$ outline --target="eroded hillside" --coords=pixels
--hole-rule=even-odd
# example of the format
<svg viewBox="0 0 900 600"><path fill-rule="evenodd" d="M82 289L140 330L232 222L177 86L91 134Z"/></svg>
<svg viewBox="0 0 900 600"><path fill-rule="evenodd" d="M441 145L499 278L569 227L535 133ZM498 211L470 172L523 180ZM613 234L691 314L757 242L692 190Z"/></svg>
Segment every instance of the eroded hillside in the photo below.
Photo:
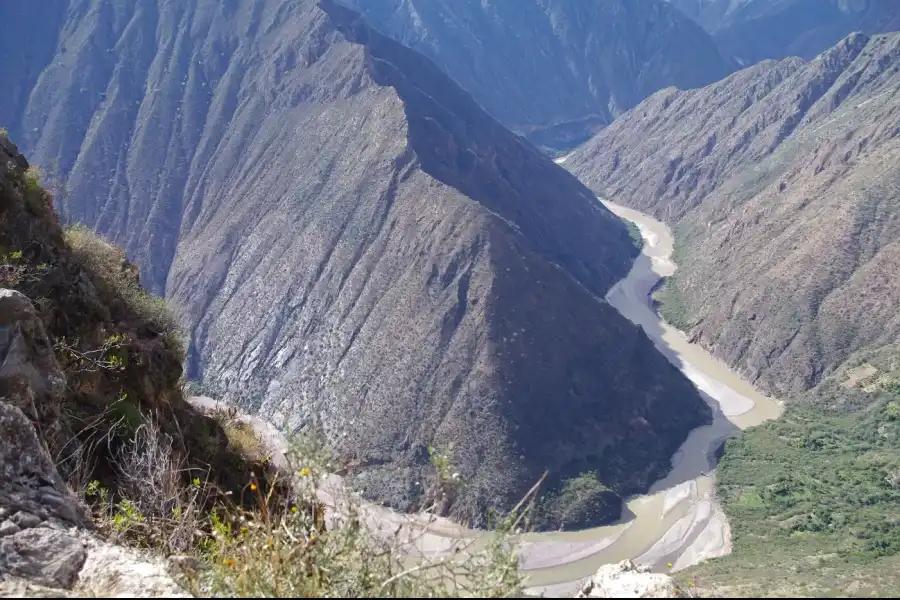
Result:
<svg viewBox="0 0 900 600"><path fill-rule="evenodd" d="M21 133L38 161L57 176L64 218L83 221L121 242L141 266L143 281L181 306L190 332L189 371L218 397L249 407L287 430L312 427L324 431L366 495L402 509L414 509L434 499L425 496L430 446L447 452L467 485L441 509L473 523L484 523L489 509L508 509L549 468L551 487L585 471L597 471L602 509L565 525L577 525L619 517L616 495L637 491L669 467L669 458L690 429L709 418L709 411L690 384L656 352L647 337L602 300L607 289L628 270L635 249L624 227L573 177L493 120L428 60L368 28L355 14L330 1L136 3L70 2L48 63L30 65L36 82L21 112L0 103L0 120Z"/></svg>
<svg viewBox="0 0 900 600"><path fill-rule="evenodd" d="M471 94L492 116L537 144L564 149L581 142L652 93L667 86L693 88L710 83L733 71L732 61L724 59L708 34L678 11L657 0L603 0L589 3L581 0L496 0L487 3L468 0L350 0L378 29L427 56Z"/></svg>
<svg viewBox="0 0 900 600"><path fill-rule="evenodd" d="M900 265L900 172L896 167L900 151L900 36L889 34L868 37L856 33L809 63L796 59L758 64L707 88L690 92L664 91L650 98L588 144L571 160L572 169L588 184L604 190L612 199L653 213L677 225L679 272L667 287L670 314L696 338L759 385L780 396L811 388L858 350L872 349L897 341L900 329L896 307L900 294L896 274Z"/></svg>

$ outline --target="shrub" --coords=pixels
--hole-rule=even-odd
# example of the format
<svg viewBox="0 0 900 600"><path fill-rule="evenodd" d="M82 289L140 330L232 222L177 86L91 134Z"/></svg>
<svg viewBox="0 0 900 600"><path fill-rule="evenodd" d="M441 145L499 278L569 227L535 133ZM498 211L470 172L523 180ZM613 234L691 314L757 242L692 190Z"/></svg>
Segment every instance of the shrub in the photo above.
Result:
<svg viewBox="0 0 900 600"><path fill-rule="evenodd" d="M108 291L122 298L139 318L158 329L182 357L185 349L185 342L178 317L164 299L149 294L141 287L136 268L128 262L123 251L117 247L107 242L82 223L64 229L65 242L90 274L95 283L106 287Z"/></svg>
<svg viewBox="0 0 900 600"><path fill-rule="evenodd" d="M44 190L43 185L44 173L39 167L31 166L25 172L25 192L24 194L25 206L29 213L35 216L39 216L45 213L51 202L49 193Z"/></svg>
<svg viewBox="0 0 900 600"><path fill-rule="evenodd" d="M615 492L606 487L594 472L587 472L563 481L547 494L538 508L536 517L539 523L545 527L574 528L593 525L597 522L608 518L609 513L619 509L620 500Z"/></svg>
<svg viewBox="0 0 900 600"><path fill-rule="evenodd" d="M186 484L186 474L190 472L185 459L176 459L173 439L163 432L156 418L140 415L141 424L135 428L132 439L117 450L114 461L117 472L115 495L111 493L95 480L87 484L84 495L94 508L94 514L100 528L114 541L157 550L167 554L190 552L201 541L212 491L206 477L199 473Z"/></svg>
<svg viewBox="0 0 900 600"><path fill-rule="evenodd" d="M640 250L643 248L644 242L639 228L636 224L631 221L623 220L633 244Z"/></svg>
<svg viewBox="0 0 900 600"><path fill-rule="evenodd" d="M295 478L292 498L278 504L251 481L249 489L257 500L257 509L242 512L237 520L241 525L237 531L219 525L209 557L213 568L210 578L201 587L218 596L259 597L505 597L519 594L522 584L517 558L505 535L518 526L518 519L511 516L501 526L483 551L464 549L447 557L411 559L410 550L416 542L415 527L397 529L391 532L377 530L367 523L367 512L353 499L343 498L336 503L343 507L332 516L326 529L326 507L319 502L319 483L329 467L329 460L316 443L301 439L293 442L290 461Z"/></svg>
<svg viewBox="0 0 900 600"><path fill-rule="evenodd" d="M186 486L182 477L185 465L173 459L172 441L158 428L154 418L145 416L145 423L138 428L132 441L117 452L116 463L121 475L115 494L92 481L84 489L102 531L113 540L168 553L189 554L199 559L202 568L183 572L182 584L196 595L223 597L503 597L519 595L523 582L515 552L506 534L518 527L521 517L508 516L482 550L466 547L441 558L412 558L411 549L419 539L420 525L387 529L374 527L356 496L342 495L329 507L321 502L320 485L333 466L328 453L317 439L305 436L292 440L288 458L291 469L280 476L292 480L288 488L273 481L269 486L252 475L239 498L217 492L207 478L197 476Z"/></svg>

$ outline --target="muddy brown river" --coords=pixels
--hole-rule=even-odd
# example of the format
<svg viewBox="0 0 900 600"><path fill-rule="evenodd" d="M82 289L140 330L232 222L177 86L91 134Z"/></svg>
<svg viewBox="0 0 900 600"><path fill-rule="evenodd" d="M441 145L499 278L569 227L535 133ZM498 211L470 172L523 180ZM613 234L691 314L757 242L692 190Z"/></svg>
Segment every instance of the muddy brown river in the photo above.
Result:
<svg viewBox="0 0 900 600"><path fill-rule="evenodd" d="M528 577L529 593L571 597L581 580L593 574L601 565L628 559L662 570L680 570L706 559L731 552L730 528L713 495L714 451L724 439L740 430L780 416L782 404L764 395L700 346L690 343L683 333L665 323L653 310L649 294L660 278L673 274L677 267L672 261L673 237L668 227L643 213L603 200L604 205L620 217L638 226L645 243L629 274L609 291L605 299L629 320L641 326L662 354L694 383L714 411L714 423L693 430L672 459L673 468L665 478L656 482L647 494L629 499L619 523L581 531L526 534L520 537L521 567ZM394 532L399 526L408 529L411 551L423 556L447 556L457 546L480 547L487 533L469 530L443 519L427 515L403 515L357 499L367 522L374 528ZM339 476L330 476L320 492L322 499L337 507L348 495ZM276 451L286 447L283 435L257 418L244 416ZM207 408L219 403L207 398L192 398L193 403Z"/></svg>

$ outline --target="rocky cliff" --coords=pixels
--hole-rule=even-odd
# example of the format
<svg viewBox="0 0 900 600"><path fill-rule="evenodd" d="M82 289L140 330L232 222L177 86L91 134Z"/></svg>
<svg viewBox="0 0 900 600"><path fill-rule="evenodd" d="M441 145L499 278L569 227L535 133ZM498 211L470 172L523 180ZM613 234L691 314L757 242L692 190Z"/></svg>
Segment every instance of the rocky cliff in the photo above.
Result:
<svg viewBox="0 0 900 600"><path fill-rule="evenodd" d="M855 30L869 34L900 30L900 4L892 0L668 0L704 27L727 55L735 57L741 64L750 65L765 59L780 59L792 56L811 59Z"/></svg>
<svg viewBox="0 0 900 600"><path fill-rule="evenodd" d="M554 148L571 148L655 91L670 86L692 88L708 84L728 74L733 69L704 30L659 0L603 0L591 3L580 0L502 0L491 2L448 0L350 0L374 26L430 58L473 96L492 116L537 144Z"/></svg>
<svg viewBox="0 0 900 600"><path fill-rule="evenodd" d="M572 171L616 201L652 213L676 225L678 273L666 291L668 310L693 336L762 387L782 397L817 384L855 352L896 342L900 333L897 310L900 225L900 36L891 34L872 36L853 34L812 61L790 59L753 66L707 88L685 92L665 90L648 99L586 145L571 160Z"/></svg>
<svg viewBox="0 0 900 600"><path fill-rule="evenodd" d="M280 428L318 428L328 436L358 485L371 497L408 510L431 500L424 495L430 446L447 452L467 485L445 510L472 523L483 523L489 509L507 509L549 468L552 484L591 469L605 486L597 493L637 491L669 467L669 458L691 428L708 418L708 410L691 385L655 351L648 339L602 300L607 289L628 270L635 250L624 227L578 181L495 121L427 59L368 28L356 14L330 1L155 2L68 2L45 65L21 67L38 75L21 111L0 103L0 122L21 133L39 163L57 171L60 209L68 221L84 221L122 244L141 266L141 279L179 304L190 332L189 371L219 397L253 409ZM600 520L619 516L613 501L601 511Z"/></svg>
<svg viewBox="0 0 900 600"><path fill-rule="evenodd" d="M53 356L51 343L31 302L20 292L0 288L0 350L3 356L0 381L5 391L0 404L0 595L8 597L66 597L73 590L75 598L86 595L169 596L182 597L187 596L168 574L163 562L104 542L93 534L94 527L84 504L77 499L59 474L46 444L35 429L40 423L28 418L17 405L29 403L54 389L58 395L66 383L65 373Z"/></svg>
<svg viewBox="0 0 900 600"><path fill-rule="evenodd" d="M230 489L243 485L251 467L228 448L225 434L217 424L191 407L181 393L184 346L166 307L142 292L136 271L119 250L88 233L77 235L62 230L52 206L52 197L40 184L38 175L4 133L0 132L0 283L25 295L34 302L36 310L11 300L2 322L6 342L17 352L2 354L0 392L35 424L53 459L67 477L78 471L114 488L117 476L110 462L120 446L149 415L158 421L161 432L174 438L176 454L204 472L215 466L215 479Z"/></svg>
<svg viewBox="0 0 900 600"><path fill-rule="evenodd" d="M233 491L244 485L252 470L263 471L229 449L222 427L189 406L181 396L180 381L182 354L173 331L164 331L159 311L147 312L149 298L134 293L139 286L132 267L113 247L97 240L101 254L91 253L60 228L46 192L27 162L5 135L0 133L0 426L0 596L43 597L113 595L184 596L160 560L108 544L98 536L83 496L88 481L95 480L114 493L124 490L129 480L115 464L139 427L153 419L158 444L171 444L172 456L182 465L184 478L200 475L223 491Z"/></svg>

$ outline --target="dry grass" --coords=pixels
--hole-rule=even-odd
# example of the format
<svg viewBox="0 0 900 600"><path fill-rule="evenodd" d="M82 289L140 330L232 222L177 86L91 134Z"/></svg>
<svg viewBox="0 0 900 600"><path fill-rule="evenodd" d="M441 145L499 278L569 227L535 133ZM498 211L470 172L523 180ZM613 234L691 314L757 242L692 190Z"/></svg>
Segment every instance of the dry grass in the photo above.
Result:
<svg viewBox="0 0 900 600"><path fill-rule="evenodd" d="M223 597L503 597L519 595L523 584L515 552L506 535L519 525L520 518L507 518L486 548L476 551L463 550L448 557L411 560L407 550L415 540L397 530L392 536L368 527L354 499L338 513L318 502L318 486L330 466L329 455L310 439L296 439L289 456L290 471L268 485L252 475L239 498L219 494L205 477L195 477L185 485L185 464L175 459L171 439L160 430L152 417L145 416L132 441L116 452L119 488L114 494L93 481L84 488L101 530L113 541L148 548L164 554L192 555L200 560L201 569L183 572L182 584L195 595ZM240 442L255 450L263 446L247 428L235 426L237 415L224 410L217 417L231 434L239 431Z"/></svg>
<svg viewBox="0 0 900 600"><path fill-rule="evenodd" d="M180 349L183 356L185 345L179 318L165 300L147 293L140 285L137 269L127 261L124 252L119 248L107 242L83 224L76 224L64 230L65 242L95 281L122 298L129 304L136 316L159 330L175 348Z"/></svg>
<svg viewBox="0 0 900 600"><path fill-rule="evenodd" d="M229 446L241 455L253 461L266 461L269 457L268 451L263 441L256 435L251 426L241 419L236 409L231 408L213 411L210 416L221 425L228 439Z"/></svg>
<svg viewBox="0 0 900 600"><path fill-rule="evenodd" d="M88 482L83 488L87 500L93 507L94 515L101 529L112 541L157 550L166 554L190 553L209 534L204 532L208 515L207 509L214 491L203 473L192 477L184 459L177 459L173 439L162 431L156 419L143 417L143 423L136 428L132 440L114 453L118 487L114 494L95 481ZM79 481L70 481L70 485L78 485Z"/></svg>

